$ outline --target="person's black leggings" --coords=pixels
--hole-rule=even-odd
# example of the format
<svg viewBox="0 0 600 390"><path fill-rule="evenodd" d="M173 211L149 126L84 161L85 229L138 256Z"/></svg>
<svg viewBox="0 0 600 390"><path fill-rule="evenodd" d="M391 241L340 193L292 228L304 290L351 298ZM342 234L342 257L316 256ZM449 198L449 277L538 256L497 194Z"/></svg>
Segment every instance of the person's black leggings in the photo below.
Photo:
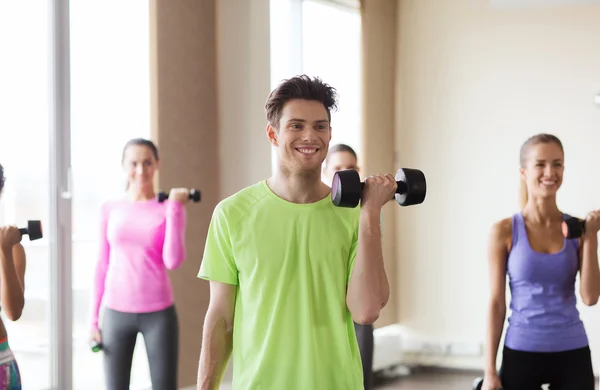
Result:
<svg viewBox="0 0 600 390"><path fill-rule="evenodd" d="M527 352L514 350L505 346L504 348L501 368L499 374L504 390L539 390L543 384L550 384L550 390L594 390L595 382L589 346L582 348L561 352L542 353L538 352Z"/></svg>
<svg viewBox="0 0 600 390"><path fill-rule="evenodd" d="M371 390L372 386L372 370L374 347L373 324L363 325L354 323L355 331L360 351L363 369L364 385L364 390Z"/></svg>
<svg viewBox="0 0 600 390"><path fill-rule="evenodd" d="M138 332L143 335L148 357L152 386L152 390L177 390L178 350L179 334L177 314L174 305L164 310L147 313L126 313L108 309L104 310L103 325L101 331L104 359L104 365L106 385L106 390L129 390L133 354Z"/></svg>

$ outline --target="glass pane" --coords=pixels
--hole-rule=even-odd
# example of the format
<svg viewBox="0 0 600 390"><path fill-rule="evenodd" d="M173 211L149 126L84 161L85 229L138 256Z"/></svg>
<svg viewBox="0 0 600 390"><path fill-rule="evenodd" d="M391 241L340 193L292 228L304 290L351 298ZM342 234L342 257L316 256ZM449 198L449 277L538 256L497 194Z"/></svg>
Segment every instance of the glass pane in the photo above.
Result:
<svg viewBox="0 0 600 390"><path fill-rule="evenodd" d="M20 227L26 227L27 220L49 221L49 144L51 99L50 42L48 38L50 26L50 2L36 0L4 1L0 2L0 52L2 56L0 63L0 152L0 162L5 169L6 183L0 198L0 225L15 224ZM47 238L30 242L29 237L24 234L22 243L25 248L27 261L25 280L25 306L21 318L15 322L8 321L2 308L2 319L8 334L8 340L20 367L24 388L34 390L47 389L50 385L50 314L51 310L49 268L50 250Z"/></svg>
<svg viewBox="0 0 600 390"><path fill-rule="evenodd" d="M337 112L332 113L332 136L331 145L339 143L346 143L359 152L361 135L361 96L362 92L361 83L361 18L359 10L321 2L304 0L302 11L302 49L303 73L313 76L318 76L324 81L337 89L339 96L339 108Z"/></svg>
<svg viewBox="0 0 600 390"><path fill-rule="evenodd" d="M141 1L106 0L101 2L71 1L71 77L72 121L71 150L73 181L73 356L74 389L105 389L102 361L102 352L92 353L87 341L89 337L92 289L97 256L100 206L104 201L123 193L125 182L120 163L123 145L132 137L150 137L149 54L149 3ZM139 336L135 351L131 380L131 389L150 388L147 358L142 340Z"/></svg>

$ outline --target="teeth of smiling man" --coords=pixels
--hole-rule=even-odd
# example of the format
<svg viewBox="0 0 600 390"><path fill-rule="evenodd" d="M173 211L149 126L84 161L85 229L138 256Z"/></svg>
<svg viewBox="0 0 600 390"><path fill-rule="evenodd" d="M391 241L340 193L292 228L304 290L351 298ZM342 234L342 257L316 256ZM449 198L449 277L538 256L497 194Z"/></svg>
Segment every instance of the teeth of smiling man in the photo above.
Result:
<svg viewBox="0 0 600 390"><path fill-rule="evenodd" d="M312 154L316 153L317 149L315 148L298 148L297 150L304 154Z"/></svg>

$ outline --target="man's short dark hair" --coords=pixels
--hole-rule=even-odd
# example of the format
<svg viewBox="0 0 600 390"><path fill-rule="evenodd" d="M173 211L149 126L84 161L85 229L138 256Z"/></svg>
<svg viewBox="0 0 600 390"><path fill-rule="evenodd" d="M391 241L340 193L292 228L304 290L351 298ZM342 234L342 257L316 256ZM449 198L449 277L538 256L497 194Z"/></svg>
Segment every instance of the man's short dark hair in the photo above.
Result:
<svg viewBox="0 0 600 390"><path fill-rule="evenodd" d="M331 110L337 110L337 93L336 89L323 82L320 78L316 77L312 78L306 75L300 75L283 81L280 85L271 92L266 103L265 107L267 119L272 127L279 128L281 118L284 105L291 100L298 99L318 101L322 103L326 110L328 115L328 120L331 121Z"/></svg>

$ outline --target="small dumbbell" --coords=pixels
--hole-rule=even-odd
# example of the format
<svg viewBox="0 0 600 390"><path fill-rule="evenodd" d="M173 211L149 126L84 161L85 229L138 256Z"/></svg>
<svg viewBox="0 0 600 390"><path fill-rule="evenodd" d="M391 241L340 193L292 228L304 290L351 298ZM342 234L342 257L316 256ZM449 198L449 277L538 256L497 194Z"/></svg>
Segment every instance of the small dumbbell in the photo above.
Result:
<svg viewBox="0 0 600 390"><path fill-rule="evenodd" d="M19 228L19 232L23 235L29 235L30 242L31 241L43 238L43 235L41 221L37 220L29 220L27 224L27 228Z"/></svg>
<svg viewBox="0 0 600 390"><path fill-rule="evenodd" d="M93 353L94 351L95 353L100 351L103 349L102 344L97 342L98 341L93 340L90 344L90 347Z"/></svg>
<svg viewBox="0 0 600 390"><path fill-rule="evenodd" d="M575 217L571 217L562 222L562 232L564 237L568 239L572 239L581 237L585 231L585 220L580 219Z"/></svg>
<svg viewBox="0 0 600 390"><path fill-rule="evenodd" d="M472 390L482 390L484 379L480 377L475 379L472 386ZM499 390L503 390L501 387L500 389L496 389Z"/></svg>
<svg viewBox="0 0 600 390"><path fill-rule="evenodd" d="M193 188L189 190L189 199L193 201L194 202L200 202L201 196L201 195L200 191ZM161 203L165 201L169 197L168 193L164 192L159 192L157 196L158 201Z"/></svg>
<svg viewBox="0 0 600 390"><path fill-rule="evenodd" d="M426 194L426 180L422 171L408 168L401 168L396 172L395 179L397 184L397 188L395 198L398 204L402 206L407 206L421 204L425 200ZM332 200L335 206L354 208L359 204L364 186L364 182L360 182L360 176L356 170L342 170L335 173L332 182Z"/></svg>

